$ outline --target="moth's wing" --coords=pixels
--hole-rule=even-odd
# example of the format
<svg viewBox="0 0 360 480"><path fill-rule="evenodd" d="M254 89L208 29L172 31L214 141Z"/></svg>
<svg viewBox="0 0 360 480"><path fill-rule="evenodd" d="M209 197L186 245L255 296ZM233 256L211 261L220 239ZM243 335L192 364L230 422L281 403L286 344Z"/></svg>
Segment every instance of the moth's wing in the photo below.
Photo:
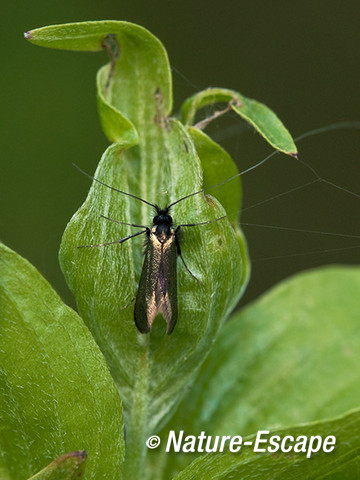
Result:
<svg viewBox="0 0 360 480"><path fill-rule="evenodd" d="M177 300L177 250L175 242L175 236L171 235L165 244L160 245L153 236L146 239L144 257L144 262L141 274L138 291L135 303L134 315L135 323L141 333L148 333L151 329L153 321L158 314L162 313L167 323L167 335L172 332L177 320L178 311Z"/></svg>
<svg viewBox="0 0 360 480"><path fill-rule="evenodd" d="M178 253L174 236L165 244L160 264L158 282L156 290L156 294L158 306L158 310L162 313L167 323L167 334L170 335L174 328L177 321L178 312L177 293L177 259Z"/></svg>
<svg viewBox="0 0 360 480"><path fill-rule="evenodd" d="M134 318L136 326L141 333L148 333L151 329L151 325L148 320L148 305L152 297L152 293L155 289L156 283L156 276L159 274L155 271L154 258L154 247L149 237L147 237L145 241L144 257L144 261L141 273L138 290L136 297L134 311Z"/></svg>

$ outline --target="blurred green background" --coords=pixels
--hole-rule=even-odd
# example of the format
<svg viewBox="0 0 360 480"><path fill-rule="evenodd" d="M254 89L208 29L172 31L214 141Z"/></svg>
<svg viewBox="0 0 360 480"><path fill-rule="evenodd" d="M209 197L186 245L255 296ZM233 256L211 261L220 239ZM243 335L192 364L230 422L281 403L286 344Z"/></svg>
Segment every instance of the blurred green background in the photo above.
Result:
<svg viewBox="0 0 360 480"><path fill-rule="evenodd" d="M54 2L41 0L34 2L7 2L2 5L1 47L2 55L1 91L2 105L1 212L1 240L27 258L41 271L68 303L74 304L58 266L57 251L66 223L85 198L90 182L71 165L73 161L92 174L107 144L98 120L95 96L95 77L97 69L107 61L106 54L63 52L36 47L23 40L23 32L44 25L85 20L117 19L131 21L145 26L165 44L173 68L175 105L176 112L183 100L198 90L211 86L229 87L264 102L276 112L294 136L318 127L341 121L360 120L360 2L353 0L342 2L324 0L302 1L184 1L106 0L91 2L85 0ZM241 304L249 301L278 281L300 270L331 263L356 264L360 259L360 240L250 227L244 227L254 265L251 280ZM360 235L359 216L360 199L325 185L317 184L244 212L242 219L247 222ZM313 166L322 176L360 194L359 175L360 130L340 130L303 140L299 145L300 157ZM311 180L312 174L293 159L278 154L263 167L243 177L245 207ZM212 134L232 155L241 170L261 160L271 149L236 117L229 115L212 126Z"/></svg>

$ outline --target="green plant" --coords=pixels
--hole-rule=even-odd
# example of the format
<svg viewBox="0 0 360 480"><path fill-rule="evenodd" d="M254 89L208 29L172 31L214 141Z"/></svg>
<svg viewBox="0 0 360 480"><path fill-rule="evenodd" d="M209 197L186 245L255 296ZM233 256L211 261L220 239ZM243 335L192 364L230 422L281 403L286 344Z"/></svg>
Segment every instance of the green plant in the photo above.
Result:
<svg viewBox="0 0 360 480"><path fill-rule="evenodd" d="M60 264L78 305L79 315L67 307L35 269L7 247L1 246L0 400L1 404L0 471L3 479L28 478L52 460L58 459L32 478L126 478L250 478L261 473L261 478L353 478L358 473L359 415L358 407L360 338L357 328L360 275L358 269L333 267L299 275L276 288L267 295L235 315L224 325L246 286L250 270L245 241L238 223L242 189L238 178L206 195L196 195L174 206L172 214L177 223L212 221L226 213L227 219L187 231L182 242L183 254L202 284L200 285L179 265L179 321L172 336L166 336L164 322L156 321L151 334L141 335L134 325L132 308L123 308L136 294L142 264L141 239L126 242L120 247L80 249L76 247L114 240L130 234L132 228L106 221L101 214L122 222L148 224L152 213L148 207L94 182L86 200L67 225L60 248ZM200 129L205 124L195 124L197 110L221 101L251 124L276 150L295 156L297 152L292 138L275 114L262 104L229 89L207 89L184 102L180 121L172 116L171 75L166 53L161 43L145 29L127 22L103 21L46 27L28 32L26 38L37 45L74 50L109 51L111 62L99 71L97 79L98 107L104 132L113 144L105 152L94 175L98 180L162 206L235 175L238 170L229 155ZM333 453L319 453L308 459L305 453L256 454L242 448L241 454L225 453L199 456L192 453L165 453L164 447L147 453L145 439L156 432L165 441L170 429L193 434L250 436L259 429L272 429L280 435L336 435L338 445Z"/></svg>

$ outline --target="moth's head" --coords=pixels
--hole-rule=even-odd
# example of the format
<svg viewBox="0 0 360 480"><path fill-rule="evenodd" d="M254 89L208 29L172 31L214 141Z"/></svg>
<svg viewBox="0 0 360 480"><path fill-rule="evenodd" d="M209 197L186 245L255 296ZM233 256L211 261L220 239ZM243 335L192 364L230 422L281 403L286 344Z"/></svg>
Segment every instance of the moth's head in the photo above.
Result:
<svg viewBox="0 0 360 480"><path fill-rule="evenodd" d="M169 210L170 209L159 209L161 208L157 209L157 213L154 217L153 220L153 224L155 225L164 224L168 225L172 225L173 221L172 217L168 214Z"/></svg>

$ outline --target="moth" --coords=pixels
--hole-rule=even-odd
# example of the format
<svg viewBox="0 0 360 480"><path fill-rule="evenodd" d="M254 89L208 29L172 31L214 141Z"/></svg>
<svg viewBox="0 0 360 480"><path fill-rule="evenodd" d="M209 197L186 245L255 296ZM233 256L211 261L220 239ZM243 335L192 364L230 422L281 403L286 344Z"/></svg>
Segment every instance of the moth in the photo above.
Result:
<svg viewBox="0 0 360 480"><path fill-rule="evenodd" d="M115 244L121 244L134 237L145 234L144 260L137 294L135 298L134 317L135 324L141 333L147 333L151 331L152 325L157 315L162 314L167 324L166 334L170 335L174 329L177 321L178 313L177 282L177 257L179 257L188 273L196 280L201 283L188 267L181 252L180 241L180 229L184 227L192 227L211 223L222 220L226 215L210 221L196 223L182 224L175 226L169 211L174 205L192 196L231 180L240 174L218 184L188 195L177 200L164 208L160 207L130 193L124 192L104 183L98 179L89 175L74 164L76 168L89 178L113 190L138 200L154 208L156 213L153 219L151 227L118 221L102 215L107 220L124 225L141 228L142 230L118 240L105 243L80 246L78 248L105 246Z"/></svg>

